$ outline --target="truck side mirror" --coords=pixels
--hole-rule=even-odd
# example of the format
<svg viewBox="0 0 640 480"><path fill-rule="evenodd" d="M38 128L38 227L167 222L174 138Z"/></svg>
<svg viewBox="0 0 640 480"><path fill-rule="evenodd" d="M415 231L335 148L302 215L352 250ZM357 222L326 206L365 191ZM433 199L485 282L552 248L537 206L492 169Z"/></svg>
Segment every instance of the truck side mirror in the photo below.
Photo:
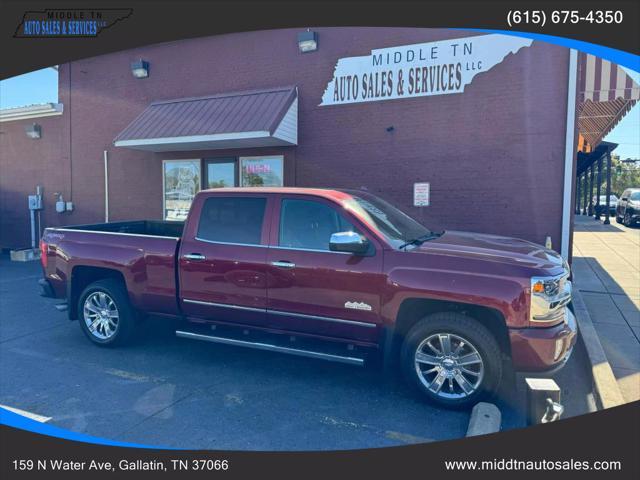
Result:
<svg viewBox="0 0 640 480"><path fill-rule="evenodd" d="M331 234L329 245L331 251L342 252L349 252L355 254L362 254L366 253L369 247L369 241L363 236L355 232L349 231L344 232L339 232Z"/></svg>

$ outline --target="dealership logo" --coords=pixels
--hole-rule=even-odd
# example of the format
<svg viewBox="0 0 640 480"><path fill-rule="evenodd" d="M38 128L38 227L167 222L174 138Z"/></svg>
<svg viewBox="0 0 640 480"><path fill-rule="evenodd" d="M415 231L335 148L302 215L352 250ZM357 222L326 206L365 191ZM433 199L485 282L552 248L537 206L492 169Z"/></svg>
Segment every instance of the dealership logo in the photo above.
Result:
<svg viewBox="0 0 640 480"><path fill-rule="evenodd" d="M322 97L320 106L388 100L447 94L462 93L478 73L486 72L504 60L507 55L517 53L521 48L530 46L534 40L498 34L484 35L372 50L370 55L364 56L341 58L337 62L332 79L328 84Z"/></svg>
<svg viewBox="0 0 640 480"><path fill-rule="evenodd" d="M84 37L95 37L104 30L125 19L132 15L134 9L48 9L40 11L26 11L14 34L14 38L61 38Z"/></svg>

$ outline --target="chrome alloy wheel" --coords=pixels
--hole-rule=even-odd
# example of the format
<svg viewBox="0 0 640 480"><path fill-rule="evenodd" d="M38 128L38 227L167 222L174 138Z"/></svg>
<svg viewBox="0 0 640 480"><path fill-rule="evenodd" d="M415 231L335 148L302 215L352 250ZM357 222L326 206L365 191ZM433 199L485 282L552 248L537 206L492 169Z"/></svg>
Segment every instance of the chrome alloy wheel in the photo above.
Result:
<svg viewBox="0 0 640 480"><path fill-rule="evenodd" d="M115 334L118 327L119 315L118 310L114 301L108 294L99 291L89 294L85 300L83 307L83 315L85 323L90 333L97 338L101 340L106 340L110 338Z"/></svg>
<svg viewBox="0 0 640 480"><path fill-rule="evenodd" d="M484 363L476 347L467 340L457 335L448 333L436 333L428 337L419 344L415 354L415 368L420 380L429 391L438 396L449 399L458 399L466 397L476 392L482 382L484 375Z"/></svg>

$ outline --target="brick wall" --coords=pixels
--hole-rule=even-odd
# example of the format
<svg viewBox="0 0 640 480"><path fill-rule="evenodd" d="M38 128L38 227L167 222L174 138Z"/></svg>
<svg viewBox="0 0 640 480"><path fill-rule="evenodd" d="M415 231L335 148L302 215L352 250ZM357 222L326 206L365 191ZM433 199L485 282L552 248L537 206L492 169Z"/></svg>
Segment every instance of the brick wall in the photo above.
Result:
<svg viewBox="0 0 640 480"><path fill-rule="evenodd" d="M560 242L568 53L567 49L535 41L476 79L460 94L345 105L317 107L338 58L368 54L371 49L473 35L477 32L425 29L321 28L319 32L319 51L303 55L297 52L296 29L231 34L154 45L78 61L60 67L61 101L66 105L63 116L42 119L43 139L30 141L24 134L24 121L0 123L0 247L26 246L29 236L26 196L39 182L45 186L45 224L53 225L103 221L104 215L103 150L109 151L111 220L162 217L162 159L276 153L285 154L285 181L286 185L364 188L382 195L433 228L473 230L516 236L540 242L549 234L558 249ZM299 146L280 149L157 154L112 147L113 138L152 101L285 85L299 86ZM412 207L412 184L418 181L431 182L432 206L420 209ZM76 211L59 215L53 211L53 192L59 191L75 203ZM150 62L150 77L139 81L131 76L129 64L140 57Z"/></svg>

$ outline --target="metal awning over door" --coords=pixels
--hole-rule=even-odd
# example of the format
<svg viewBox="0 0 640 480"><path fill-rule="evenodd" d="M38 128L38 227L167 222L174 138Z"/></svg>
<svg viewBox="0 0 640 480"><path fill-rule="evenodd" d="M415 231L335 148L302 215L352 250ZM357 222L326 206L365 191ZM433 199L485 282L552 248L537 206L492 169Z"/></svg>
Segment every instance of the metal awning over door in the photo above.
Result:
<svg viewBox="0 0 640 480"><path fill-rule="evenodd" d="M297 145L297 87L281 87L269 89L221 94L203 97L176 99L152 103L114 139L114 146L155 152L241 148Z"/></svg>

